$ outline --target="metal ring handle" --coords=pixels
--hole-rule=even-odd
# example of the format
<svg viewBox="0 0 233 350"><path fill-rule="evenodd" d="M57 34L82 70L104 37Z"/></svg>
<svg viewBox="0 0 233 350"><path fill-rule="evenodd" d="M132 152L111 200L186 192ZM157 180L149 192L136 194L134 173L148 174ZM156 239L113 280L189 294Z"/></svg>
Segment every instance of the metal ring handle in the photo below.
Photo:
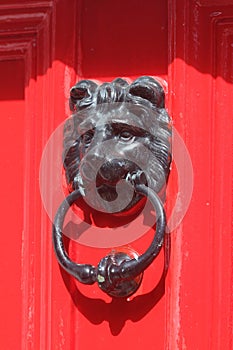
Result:
<svg viewBox="0 0 233 350"><path fill-rule="evenodd" d="M137 184L136 181L132 181L136 192L148 197L154 208L156 213L156 226L155 235L152 242L146 252L141 255L137 258L130 258L126 254L118 253L114 256L110 254L102 259L101 260L97 267L89 264L79 264L72 261L69 257L64 247L63 238L63 226L65 217L70 207L81 195L79 188L67 196L58 209L53 224L53 243L55 252L59 263L67 272L76 278L79 282L90 285L96 282L103 291L112 296L127 296L134 293L138 286L138 284L133 283L134 278L140 275L149 266L159 253L163 243L166 224L166 218L162 202L159 197L154 191L143 184Z"/></svg>

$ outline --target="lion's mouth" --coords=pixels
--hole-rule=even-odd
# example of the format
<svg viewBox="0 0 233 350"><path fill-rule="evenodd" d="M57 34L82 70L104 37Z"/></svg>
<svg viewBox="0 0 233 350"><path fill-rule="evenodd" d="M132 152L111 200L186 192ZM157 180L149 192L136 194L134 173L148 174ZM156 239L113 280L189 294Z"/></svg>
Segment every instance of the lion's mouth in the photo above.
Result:
<svg viewBox="0 0 233 350"><path fill-rule="evenodd" d="M131 199L124 209L125 210L121 211L121 215L130 215L140 211L144 205L144 201L142 201L143 196L139 194L134 191L133 195ZM116 200L117 200L118 195L116 185L105 183L97 187L97 190L99 194L102 199L108 202L112 202ZM117 212L113 213L117 215Z"/></svg>
<svg viewBox="0 0 233 350"><path fill-rule="evenodd" d="M106 184L108 183L103 183L97 187L97 190L102 199L104 199L106 201L111 202L117 199L118 195L116 189L116 185Z"/></svg>

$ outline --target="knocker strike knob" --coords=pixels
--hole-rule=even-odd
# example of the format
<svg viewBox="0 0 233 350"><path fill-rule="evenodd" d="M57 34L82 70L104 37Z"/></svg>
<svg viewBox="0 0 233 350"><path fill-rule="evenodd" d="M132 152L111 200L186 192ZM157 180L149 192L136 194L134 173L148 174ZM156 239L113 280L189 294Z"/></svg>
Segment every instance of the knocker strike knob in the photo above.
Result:
<svg viewBox="0 0 233 350"><path fill-rule="evenodd" d="M140 285L142 278L142 273L137 276L133 278L123 279L120 275L120 271L122 268L124 263L131 260L133 258L137 259L138 256L129 251L128 253L115 250L101 260L98 265L97 270L97 281L99 286L103 291L112 296L117 297L124 297L129 296L137 290Z"/></svg>

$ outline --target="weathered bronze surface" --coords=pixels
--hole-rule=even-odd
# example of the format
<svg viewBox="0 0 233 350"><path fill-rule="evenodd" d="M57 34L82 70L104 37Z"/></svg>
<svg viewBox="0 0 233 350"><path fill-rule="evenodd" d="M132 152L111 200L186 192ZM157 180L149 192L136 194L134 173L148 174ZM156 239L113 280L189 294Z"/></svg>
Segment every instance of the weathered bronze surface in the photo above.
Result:
<svg viewBox="0 0 233 350"><path fill-rule="evenodd" d="M163 200L165 194L164 190L169 172L171 159L171 130L170 119L164 107L164 91L160 84L152 78L144 76L137 79L130 85L124 80L119 78L110 83L99 85L89 80L85 80L78 83L70 90L70 107L74 113L65 125L64 148L64 165L67 181L70 191L80 188L84 188L92 185L96 187L101 197L106 201L113 201L117 198L116 185L121 179L125 179L127 175L142 170L146 175L148 184ZM141 199L141 195L135 193L132 200L124 210L126 211L131 208ZM85 164L80 168L80 161L85 156ZM94 172L98 167L98 173Z"/></svg>
<svg viewBox="0 0 233 350"><path fill-rule="evenodd" d="M89 284L97 283L103 291L114 297L124 297L130 295L136 291L140 283L143 271L148 267L158 254L162 246L166 224L166 219L163 207L166 185L170 169L171 155L171 139L172 133L170 119L164 107L164 91L161 85L151 77L143 76L128 84L126 80L119 78L110 83L99 85L92 81L86 80L81 81L72 88L70 94L70 107L73 113L71 117L65 122L64 136L63 161L67 185L70 193L58 209L53 226L53 241L56 254L59 262L64 269L82 283ZM154 239L145 253L135 259L123 252L111 253L102 259L97 267L86 264L78 264L71 261L65 250L63 242L63 225L66 213L72 205L82 198L88 200L88 194L96 190L99 196L89 196L89 205L95 209L112 214L131 213L138 205L145 196L151 201L156 213L156 227ZM132 184L133 194L129 199L126 191L118 209L107 211L118 198L117 185L122 180Z"/></svg>

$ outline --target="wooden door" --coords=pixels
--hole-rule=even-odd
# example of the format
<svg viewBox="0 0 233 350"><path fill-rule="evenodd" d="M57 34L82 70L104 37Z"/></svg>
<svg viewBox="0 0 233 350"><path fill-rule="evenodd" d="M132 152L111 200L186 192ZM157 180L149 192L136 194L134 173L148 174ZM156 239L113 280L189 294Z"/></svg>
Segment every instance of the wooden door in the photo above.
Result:
<svg viewBox="0 0 233 350"><path fill-rule="evenodd" d="M232 262L232 160L233 60L233 2L229 0L172 0L160 2L90 0L24 1L3 0L0 5L0 59L1 83L0 105L2 126L1 149L1 203L2 237L0 273L1 277L0 302L1 307L0 344L1 349L137 349L166 349L211 350L232 349L232 287L233 283ZM191 158L194 175L192 199L184 219L167 237L165 248L146 272L140 290L129 301L112 299L100 291L97 286L82 286L59 269L51 244L51 222L42 204L39 180L40 161L49 137L69 114L68 100L70 87L78 80L86 78L108 81L119 76L134 78L141 75L157 76L167 85L166 104L175 128L184 140ZM185 199L178 195L178 174L182 175L184 188L190 184L190 175L182 164L182 151L180 165L173 165L168 191L168 206L173 206L178 197L181 210ZM86 262L99 261L111 247L103 249L71 242L70 254ZM150 232L132 244L140 254L151 239ZM162 270L169 265L166 277Z"/></svg>

